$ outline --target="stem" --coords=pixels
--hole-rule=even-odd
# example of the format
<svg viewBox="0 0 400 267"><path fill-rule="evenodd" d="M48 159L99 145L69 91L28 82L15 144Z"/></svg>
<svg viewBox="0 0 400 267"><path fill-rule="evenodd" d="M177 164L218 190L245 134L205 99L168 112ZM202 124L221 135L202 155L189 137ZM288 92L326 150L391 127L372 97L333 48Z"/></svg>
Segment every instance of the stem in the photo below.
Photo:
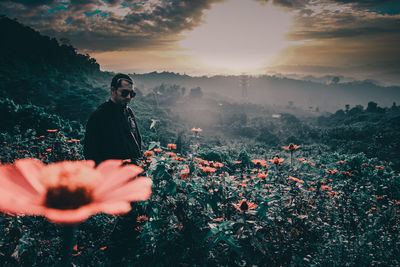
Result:
<svg viewBox="0 0 400 267"><path fill-rule="evenodd" d="M62 254L61 259L60 266L64 267L65 266L71 266L72 258L72 252L73 248L76 238L76 232L77 226L72 226L68 225L62 227L62 235L63 239L62 248Z"/></svg>
<svg viewBox="0 0 400 267"><path fill-rule="evenodd" d="M291 170L293 167L293 150L291 150L290 153L290 163L291 161L290 166Z"/></svg>

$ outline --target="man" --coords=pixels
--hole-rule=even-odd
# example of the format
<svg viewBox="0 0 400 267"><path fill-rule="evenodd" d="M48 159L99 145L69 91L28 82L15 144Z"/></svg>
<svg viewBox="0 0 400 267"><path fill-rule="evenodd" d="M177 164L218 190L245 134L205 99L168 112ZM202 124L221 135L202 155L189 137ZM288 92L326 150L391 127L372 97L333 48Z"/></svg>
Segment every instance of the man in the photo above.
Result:
<svg viewBox="0 0 400 267"><path fill-rule="evenodd" d="M141 137L137 125L136 120L131 109L127 105L136 94L134 90L134 82L128 75L119 73L114 76L111 82L111 99L99 106L91 115L87 123L86 132L84 142L84 155L86 159L90 159L95 161L96 165L105 160L110 159L130 159L133 163L137 164L142 157L141 144Z"/></svg>

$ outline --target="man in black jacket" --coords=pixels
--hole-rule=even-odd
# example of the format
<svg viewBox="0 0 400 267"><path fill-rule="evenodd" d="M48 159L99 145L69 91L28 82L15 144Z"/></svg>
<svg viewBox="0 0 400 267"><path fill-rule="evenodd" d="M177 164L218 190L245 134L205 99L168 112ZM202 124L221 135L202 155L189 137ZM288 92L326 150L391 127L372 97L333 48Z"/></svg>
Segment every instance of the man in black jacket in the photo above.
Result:
<svg viewBox="0 0 400 267"><path fill-rule="evenodd" d="M136 120L131 109L127 105L136 94L134 90L134 82L128 75L119 73L113 77L111 84L111 99L99 106L91 115L87 123L84 144L84 155L86 159L90 159L95 161L96 165L105 160L110 159L131 159L133 163L137 164L142 157L141 142L141 137L137 125Z"/></svg>

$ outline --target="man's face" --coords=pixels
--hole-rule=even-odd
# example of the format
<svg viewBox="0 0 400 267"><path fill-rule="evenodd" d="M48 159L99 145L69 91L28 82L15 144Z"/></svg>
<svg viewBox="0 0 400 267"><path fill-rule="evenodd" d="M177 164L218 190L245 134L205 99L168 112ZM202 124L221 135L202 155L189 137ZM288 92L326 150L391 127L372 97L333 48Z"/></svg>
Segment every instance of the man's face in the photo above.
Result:
<svg viewBox="0 0 400 267"><path fill-rule="evenodd" d="M131 92L135 92L133 90L132 84L124 80L121 81L121 86L116 90L113 88L112 87L111 94L111 99L114 103L125 106L129 103L132 98L131 93Z"/></svg>

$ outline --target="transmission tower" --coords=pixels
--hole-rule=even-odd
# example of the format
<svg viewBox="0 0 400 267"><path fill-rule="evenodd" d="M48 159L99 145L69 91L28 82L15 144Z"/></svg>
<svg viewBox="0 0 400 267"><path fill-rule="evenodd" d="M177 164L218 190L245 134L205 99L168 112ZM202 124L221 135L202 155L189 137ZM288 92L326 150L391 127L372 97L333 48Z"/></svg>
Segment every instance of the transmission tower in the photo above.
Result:
<svg viewBox="0 0 400 267"><path fill-rule="evenodd" d="M243 74L242 74L239 79L241 90L241 94L243 102L248 102L248 95L249 81L249 77L247 75Z"/></svg>

